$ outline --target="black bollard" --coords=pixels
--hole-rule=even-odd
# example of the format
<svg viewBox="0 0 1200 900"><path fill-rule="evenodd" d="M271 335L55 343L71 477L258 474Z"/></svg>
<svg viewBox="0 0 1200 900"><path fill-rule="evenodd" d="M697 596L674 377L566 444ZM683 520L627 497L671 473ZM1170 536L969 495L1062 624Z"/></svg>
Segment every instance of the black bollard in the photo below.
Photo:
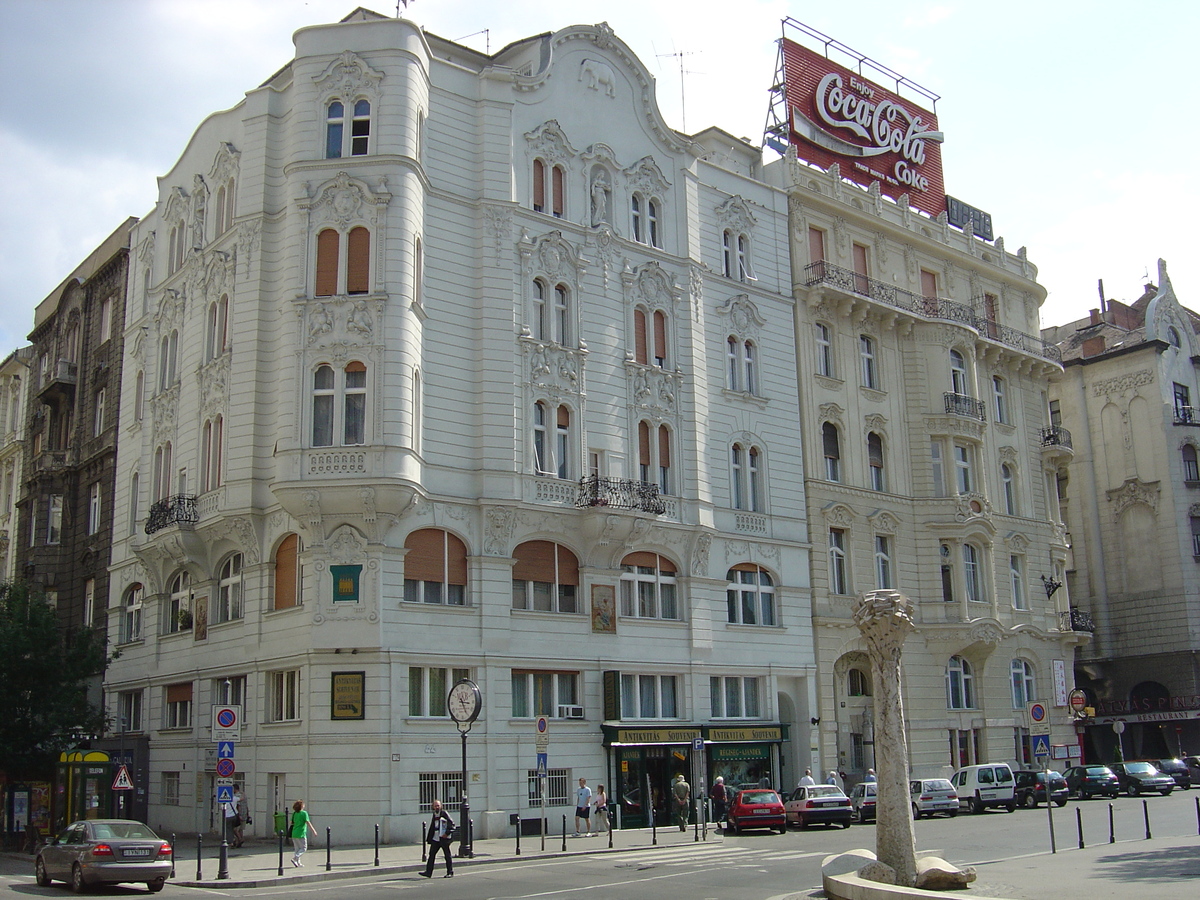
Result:
<svg viewBox="0 0 1200 900"><path fill-rule="evenodd" d="M1143 808L1145 827L1145 839L1150 840L1152 837L1151 832L1150 821L1148 811L1148 805L1146 800L1143 800Z"/></svg>
<svg viewBox="0 0 1200 900"><path fill-rule="evenodd" d="M468 818L467 825L467 844L464 852L459 854L468 858L474 858L473 846L474 842L474 825L473 818ZM464 849L460 845L460 850Z"/></svg>
<svg viewBox="0 0 1200 900"><path fill-rule="evenodd" d="M197 834L197 868L196 881L202 881L202 835Z"/></svg>
<svg viewBox="0 0 1200 900"><path fill-rule="evenodd" d="M1115 834L1114 813L1113 806L1110 802L1108 806L1109 822L1110 829L1109 838L1109 844L1115 844Z"/></svg>
<svg viewBox="0 0 1200 900"><path fill-rule="evenodd" d="M696 809L695 813L694 836L694 842L699 842L700 838L699 829L700 831L700 820L701 816L700 809L700 801L697 797L694 802Z"/></svg>
<svg viewBox="0 0 1200 900"><path fill-rule="evenodd" d="M1195 801L1197 817L1197 824L1198 834L1200 834L1200 797L1196 797Z"/></svg>
<svg viewBox="0 0 1200 900"><path fill-rule="evenodd" d="M325 871L331 871L331 850L330 841L331 829L328 825L326 828L326 860Z"/></svg>
<svg viewBox="0 0 1200 900"><path fill-rule="evenodd" d="M379 848L380 844L380 827L378 823L376 823L374 829L375 846L374 863L375 868L380 866Z"/></svg>
<svg viewBox="0 0 1200 900"><path fill-rule="evenodd" d="M1085 845L1083 831L1081 810L1077 805L1076 810L1078 837L1078 849L1085 849Z"/></svg>
<svg viewBox="0 0 1200 900"><path fill-rule="evenodd" d="M222 839L219 854L219 866L217 876L217 880L225 880L229 879L228 858L228 823L229 817L224 816L222 809Z"/></svg>
<svg viewBox="0 0 1200 900"><path fill-rule="evenodd" d="M278 831L278 868L277 875L281 877L284 873L283 865L284 851L284 840L285 834L283 830Z"/></svg>
<svg viewBox="0 0 1200 900"><path fill-rule="evenodd" d="M613 849L613 820L612 815L605 811L605 821L608 838L608 848Z"/></svg>
<svg viewBox="0 0 1200 900"><path fill-rule="evenodd" d="M657 846L656 824L656 820L653 808L650 808L650 819L652 835L652 845Z"/></svg>
<svg viewBox="0 0 1200 900"><path fill-rule="evenodd" d="M170 875L171 879L176 877L176 871L175 867L178 848L176 841L176 835L173 831L171 835L172 859L172 869Z"/></svg>
<svg viewBox="0 0 1200 900"><path fill-rule="evenodd" d="M567 849L566 836L566 824L567 818L565 814L562 817L562 844L561 849L564 853Z"/></svg>
<svg viewBox="0 0 1200 900"><path fill-rule="evenodd" d="M427 824L423 819L422 824L422 851L421 862L427 862L427 843L428 829Z"/></svg>
<svg viewBox="0 0 1200 900"><path fill-rule="evenodd" d="M521 852L520 842L522 830L522 820L519 813L516 816L516 846L515 855L520 856Z"/></svg>

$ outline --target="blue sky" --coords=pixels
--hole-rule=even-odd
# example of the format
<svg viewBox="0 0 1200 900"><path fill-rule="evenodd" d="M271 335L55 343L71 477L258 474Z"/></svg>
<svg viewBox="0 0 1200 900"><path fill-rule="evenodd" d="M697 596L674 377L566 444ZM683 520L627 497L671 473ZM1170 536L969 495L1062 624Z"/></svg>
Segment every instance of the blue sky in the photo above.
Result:
<svg viewBox="0 0 1200 900"><path fill-rule="evenodd" d="M1196 164L1200 121L1189 105L1200 5L1182 0L1142 3L1013 0L1004 4L862 0L849 4L743 0L737 3L612 0L601 4L559 0L415 0L404 14L437 35L492 53L512 40L574 24L606 20L657 77L659 102L668 123L683 131L680 61L688 132L712 125L760 141L783 17L792 16L937 92L947 193L989 212L1010 253L1025 245L1050 296L1042 310L1043 325L1081 318L1098 303L1097 279L1112 299L1135 299L1163 256L1182 303L1200 310L1200 232L1188 211L1200 205L1200 179ZM128 215L143 215L155 201L157 177L171 166L204 116L235 103L289 60L296 28L341 19L359 4L351 0L0 0L0 155L0 357L26 342L35 307ZM395 0L361 4L394 15Z"/></svg>

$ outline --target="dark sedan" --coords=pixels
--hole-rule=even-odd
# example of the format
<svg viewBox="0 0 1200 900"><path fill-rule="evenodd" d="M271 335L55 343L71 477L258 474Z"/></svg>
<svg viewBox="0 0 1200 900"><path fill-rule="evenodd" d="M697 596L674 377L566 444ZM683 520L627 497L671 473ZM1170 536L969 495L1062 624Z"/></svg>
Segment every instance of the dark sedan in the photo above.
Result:
<svg viewBox="0 0 1200 900"><path fill-rule="evenodd" d="M134 820L114 819L98 819L76 822L66 827L54 840L39 849L35 862L36 882L42 887L50 886L54 879L67 881L76 893L82 893L92 885L143 882L151 892L161 891L172 870L172 845L161 839L147 826Z"/></svg>
<svg viewBox="0 0 1200 900"><path fill-rule="evenodd" d="M1175 788L1175 781L1171 776L1162 774L1155 766L1147 762L1115 763L1112 768L1123 788L1131 796L1136 796L1144 792L1157 792L1165 796Z"/></svg>
<svg viewBox="0 0 1200 900"><path fill-rule="evenodd" d="M1176 758L1164 758L1166 759L1149 760L1162 774L1169 775L1173 778L1178 788L1185 790L1191 789L1193 778L1188 765L1180 759Z"/></svg>
<svg viewBox="0 0 1200 900"><path fill-rule="evenodd" d="M1015 779L1015 793L1018 804L1026 808L1035 808L1041 803L1046 803L1047 781L1049 779L1051 800L1059 807L1066 806L1069 796L1068 783L1062 774L1052 771L1048 773L1040 770L1021 770L1014 773Z"/></svg>
<svg viewBox="0 0 1200 900"><path fill-rule="evenodd" d="M839 824L844 828L850 828L854 813L850 800L840 788L834 785L801 785L796 788L784 804L787 822L791 824L797 824L802 828L814 824L834 825Z"/></svg>
<svg viewBox="0 0 1200 900"><path fill-rule="evenodd" d="M1070 795L1086 800L1094 796L1117 797L1120 790L1120 781L1109 767L1102 765L1082 765L1069 768L1064 774Z"/></svg>

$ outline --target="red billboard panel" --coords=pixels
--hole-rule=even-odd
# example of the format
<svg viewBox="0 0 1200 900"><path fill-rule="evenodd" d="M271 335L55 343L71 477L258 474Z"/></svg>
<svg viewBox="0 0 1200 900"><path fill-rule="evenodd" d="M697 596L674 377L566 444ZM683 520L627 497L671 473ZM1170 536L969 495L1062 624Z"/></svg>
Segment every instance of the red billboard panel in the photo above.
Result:
<svg viewBox="0 0 1200 900"><path fill-rule="evenodd" d="M883 194L894 199L908 193L910 205L937 217L946 207L941 160L942 135L938 129L936 114L799 44L784 37L783 53L790 140L801 159L826 168L837 162L843 176L866 187L878 181Z"/></svg>

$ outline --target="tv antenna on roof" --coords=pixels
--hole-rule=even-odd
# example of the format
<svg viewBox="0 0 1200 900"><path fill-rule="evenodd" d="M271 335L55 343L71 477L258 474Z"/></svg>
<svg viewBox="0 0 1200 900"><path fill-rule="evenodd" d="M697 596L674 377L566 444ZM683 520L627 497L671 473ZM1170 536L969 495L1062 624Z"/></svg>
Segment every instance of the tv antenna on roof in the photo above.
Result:
<svg viewBox="0 0 1200 900"><path fill-rule="evenodd" d="M686 119L686 97L684 77L685 73L684 64L684 56L697 55L698 51L681 51L662 54L658 54L659 58L666 57L678 57L681 85L681 115L682 123L681 130L687 134Z"/></svg>

